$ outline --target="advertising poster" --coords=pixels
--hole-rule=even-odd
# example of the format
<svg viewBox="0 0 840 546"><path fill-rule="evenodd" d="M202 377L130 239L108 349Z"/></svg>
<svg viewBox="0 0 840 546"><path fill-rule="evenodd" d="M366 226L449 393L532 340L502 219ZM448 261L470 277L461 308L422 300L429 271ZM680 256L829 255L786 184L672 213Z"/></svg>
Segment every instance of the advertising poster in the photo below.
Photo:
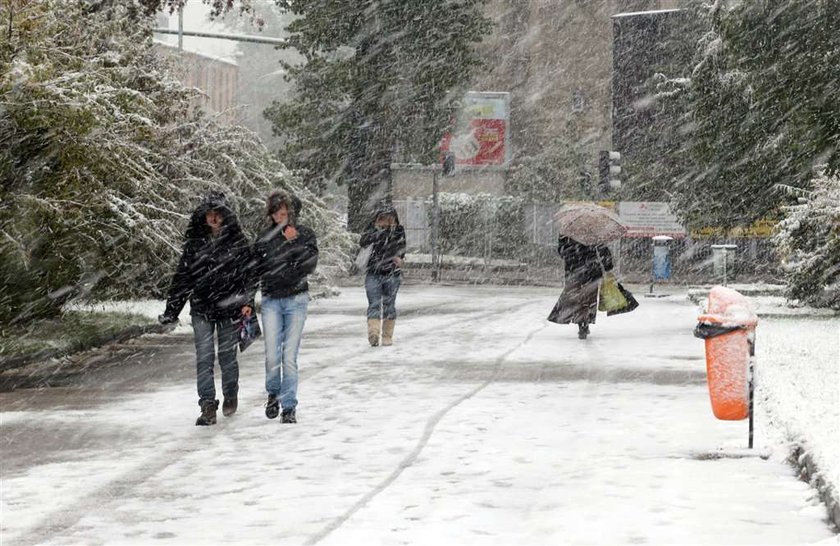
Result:
<svg viewBox="0 0 840 546"><path fill-rule="evenodd" d="M454 153L456 165L505 165L509 160L510 153L509 138L509 93L495 92L468 92L464 99L455 121L453 131L445 135L441 143L441 151Z"/></svg>

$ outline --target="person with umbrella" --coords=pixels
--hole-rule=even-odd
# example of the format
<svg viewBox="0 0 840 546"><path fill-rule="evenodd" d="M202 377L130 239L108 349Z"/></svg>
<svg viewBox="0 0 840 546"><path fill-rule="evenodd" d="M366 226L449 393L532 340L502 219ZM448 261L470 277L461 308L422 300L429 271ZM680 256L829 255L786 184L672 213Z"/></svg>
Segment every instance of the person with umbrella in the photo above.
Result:
<svg viewBox="0 0 840 546"><path fill-rule="evenodd" d="M585 339L590 334L589 326L595 323L597 311L599 289L603 273L614 269L611 253L608 247L602 244L592 245L585 245L565 236L559 235L558 253L564 261L565 277L565 284L563 292L548 318L550 321L560 324L578 324L578 338Z"/></svg>
<svg viewBox="0 0 840 546"><path fill-rule="evenodd" d="M547 320L560 324L578 324L578 338L586 339L590 332L589 326L595 323L598 306L599 290L602 278L605 273L613 269L613 261L610 249L603 243L619 238L627 229L616 215L603 207L588 204L566 205L555 215L558 225L558 252L564 262L565 276L565 284L564 289Z"/></svg>

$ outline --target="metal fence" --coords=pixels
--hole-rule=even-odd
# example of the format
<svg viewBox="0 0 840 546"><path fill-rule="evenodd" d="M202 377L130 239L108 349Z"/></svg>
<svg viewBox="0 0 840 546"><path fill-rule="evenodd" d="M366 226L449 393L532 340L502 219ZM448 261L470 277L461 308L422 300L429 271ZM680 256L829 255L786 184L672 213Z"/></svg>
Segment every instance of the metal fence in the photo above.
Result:
<svg viewBox="0 0 840 546"><path fill-rule="evenodd" d="M492 260L514 260L535 271L541 268L559 268L562 264L556 253L558 233L553 217L561 205L550 203L526 203L520 209L521 213L514 220L504 211L478 216L459 240L441 248L443 253L484 259L488 263ZM776 280L779 276L779 260L771 240L759 238L687 238L669 242L672 279L676 282L717 282L711 245L724 243L737 245L728 280ZM643 281L651 277L653 245L650 238L625 238L610 245L617 266L622 274L637 281ZM409 252L428 253L431 247L430 211L425 200L417 199L393 202L406 231Z"/></svg>

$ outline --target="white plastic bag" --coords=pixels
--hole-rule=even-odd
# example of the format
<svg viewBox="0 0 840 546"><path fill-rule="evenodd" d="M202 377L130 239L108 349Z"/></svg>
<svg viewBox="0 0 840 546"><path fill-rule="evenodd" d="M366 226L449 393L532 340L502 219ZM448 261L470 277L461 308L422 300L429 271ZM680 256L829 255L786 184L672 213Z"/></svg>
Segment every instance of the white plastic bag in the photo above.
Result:
<svg viewBox="0 0 840 546"><path fill-rule="evenodd" d="M372 245L368 245L361 248L355 260L355 268L358 273L363 273L366 271L372 248Z"/></svg>

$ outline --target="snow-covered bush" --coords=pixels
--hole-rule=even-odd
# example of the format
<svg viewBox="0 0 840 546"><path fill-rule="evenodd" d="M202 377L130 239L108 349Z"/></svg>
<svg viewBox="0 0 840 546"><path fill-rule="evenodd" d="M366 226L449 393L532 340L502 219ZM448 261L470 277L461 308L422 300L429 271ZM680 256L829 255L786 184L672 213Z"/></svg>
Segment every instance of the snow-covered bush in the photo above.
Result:
<svg viewBox="0 0 840 546"><path fill-rule="evenodd" d="M252 133L238 127L225 127L190 110L190 99L197 93L178 82L166 61L155 53L151 38L152 21L140 16L134 2L93 5L82 2L35 0L20 8L16 2L4 3L0 15L11 24L0 36L0 241L0 321L56 313L65 298L90 291L109 296L161 295L176 261L189 212L209 189L226 192L246 229L257 230L265 195L275 186L299 193L305 204L304 217L325 241L323 263L344 259L352 244L334 214L298 184Z"/></svg>
<svg viewBox="0 0 840 546"><path fill-rule="evenodd" d="M787 276L789 297L814 305L840 309L840 176L830 176L823 174L815 179L812 191L790 190L800 195L802 203L787 208L787 215L780 225L780 230L776 238L776 242L784 259L784 266Z"/></svg>
<svg viewBox="0 0 840 546"><path fill-rule="evenodd" d="M465 256L506 256L514 254L526 244L525 236L521 227L523 223L523 199L515 197L486 194L444 193L439 193L439 239L442 252ZM429 225L431 225L433 208L432 199L428 198L426 204Z"/></svg>

